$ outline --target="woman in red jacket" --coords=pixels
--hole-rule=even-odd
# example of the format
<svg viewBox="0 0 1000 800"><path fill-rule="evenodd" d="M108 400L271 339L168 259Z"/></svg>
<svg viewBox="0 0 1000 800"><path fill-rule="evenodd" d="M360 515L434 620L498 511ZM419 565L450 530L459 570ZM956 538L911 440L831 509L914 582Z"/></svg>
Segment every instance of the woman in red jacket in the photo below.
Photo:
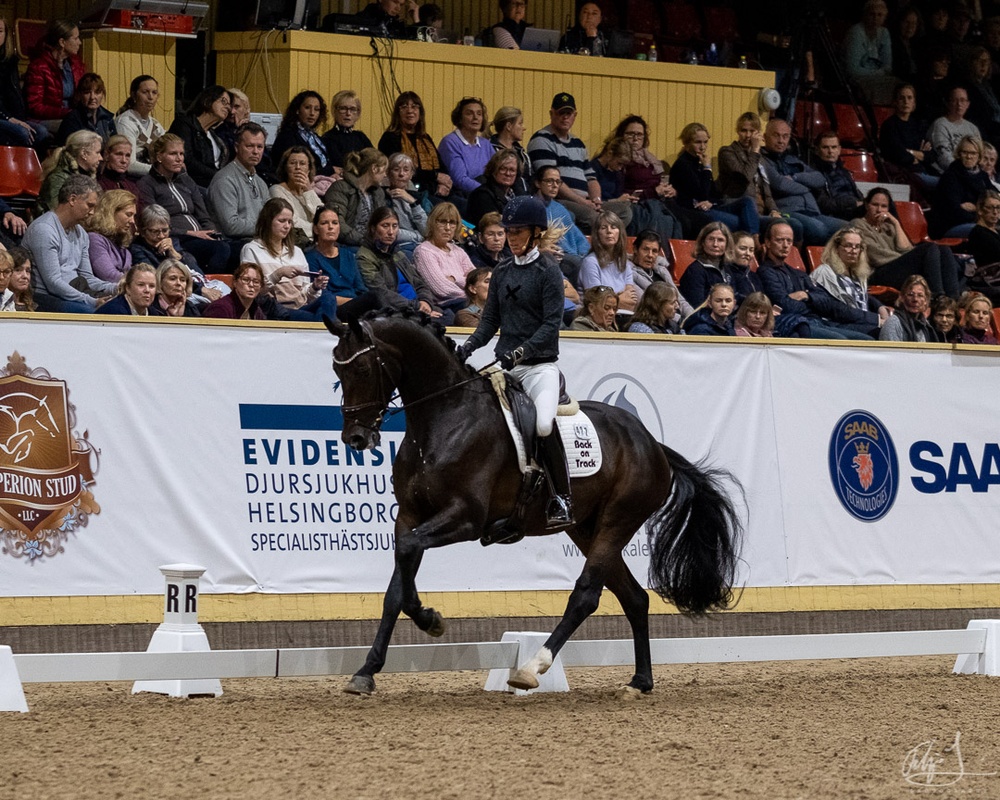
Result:
<svg viewBox="0 0 1000 800"><path fill-rule="evenodd" d="M39 47L39 54L30 62L25 75L25 93L28 114L33 118L43 120L60 120L69 114L73 95L77 82L88 70L79 54L82 43L77 22L59 18L50 23L46 34Z"/></svg>

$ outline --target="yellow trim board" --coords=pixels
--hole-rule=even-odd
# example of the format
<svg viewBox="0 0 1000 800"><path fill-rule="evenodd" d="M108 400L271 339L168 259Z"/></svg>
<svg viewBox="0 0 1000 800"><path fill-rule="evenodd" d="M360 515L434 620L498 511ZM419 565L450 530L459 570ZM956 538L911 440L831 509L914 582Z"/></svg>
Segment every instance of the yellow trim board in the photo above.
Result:
<svg viewBox="0 0 1000 800"><path fill-rule="evenodd" d="M733 610L746 613L825 611L899 610L1000 607L1000 584L938 584L930 585L793 586L747 588ZM349 593L337 594L203 594L200 622L237 622L333 620L375 620L381 616L382 593ZM160 594L129 596L0 597L0 627L13 626L158 623L163 620L163 598ZM422 594L422 601L451 618L560 617L565 608L569 591L430 592ZM621 615L621 608L609 591L604 593L598 615ZM671 614L677 611L651 594L651 614Z"/></svg>

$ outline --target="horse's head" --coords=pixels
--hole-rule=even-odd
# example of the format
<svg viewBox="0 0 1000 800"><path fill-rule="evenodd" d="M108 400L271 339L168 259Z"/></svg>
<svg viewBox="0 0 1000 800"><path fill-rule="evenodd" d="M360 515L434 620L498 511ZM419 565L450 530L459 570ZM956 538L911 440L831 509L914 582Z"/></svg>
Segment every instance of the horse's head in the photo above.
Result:
<svg viewBox="0 0 1000 800"><path fill-rule="evenodd" d="M339 340L333 351L333 369L340 380L343 397L342 408L344 425L341 438L344 443L356 450L372 449L380 444L380 425L395 388L393 379L384 361L370 323L362 322L351 316L349 326L324 316L325 325Z"/></svg>

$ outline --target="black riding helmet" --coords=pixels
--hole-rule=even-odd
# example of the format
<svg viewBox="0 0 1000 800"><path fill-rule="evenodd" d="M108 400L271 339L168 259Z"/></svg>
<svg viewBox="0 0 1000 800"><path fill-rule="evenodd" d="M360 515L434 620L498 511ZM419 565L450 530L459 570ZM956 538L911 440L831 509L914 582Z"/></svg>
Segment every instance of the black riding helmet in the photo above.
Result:
<svg viewBox="0 0 1000 800"><path fill-rule="evenodd" d="M501 223L505 229L516 228L536 228L540 231L546 230L548 226L548 218L544 205L536 198L529 196L520 196L511 199L503 209Z"/></svg>

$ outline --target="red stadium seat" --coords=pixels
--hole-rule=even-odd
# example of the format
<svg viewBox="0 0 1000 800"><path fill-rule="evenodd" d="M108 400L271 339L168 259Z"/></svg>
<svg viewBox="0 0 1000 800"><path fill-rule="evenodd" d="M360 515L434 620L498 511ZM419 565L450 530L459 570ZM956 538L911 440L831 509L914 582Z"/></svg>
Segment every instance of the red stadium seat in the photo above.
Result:
<svg viewBox="0 0 1000 800"><path fill-rule="evenodd" d="M895 110L893 106L873 106L873 110L876 124L879 128L883 125L885 121L895 113Z"/></svg>
<svg viewBox="0 0 1000 800"><path fill-rule="evenodd" d="M883 305L894 306L899 295L899 290L893 287L874 285L870 285L868 288L869 295L879 300Z"/></svg>
<svg viewBox="0 0 1000 800"><path fill-rule="evenodd" d="M21 184L21 193L37 198L42 185L42 167L37 152L32 148L21 147L16 148L15 159Z"/></svg>
<svg viewBox="0 0 1000 800"><path fill-rule="evenodd" d="M834 103L833 108L835 120L835 125L841 144L856 145L869 145L873 144L870 140L865 125L854 106L848 104Z"/></svg>
<svg viewBox="0 0 1000 800"><path fill-rule="evenodd" d="M820 134L833 128L824 104L815 101L797 100L795 107L794 130L796 137L807 142L810 146Z"/></svg>
<svg viewBox="0 0 1000 800"><path fill-rule="evenodd" d="M695 260L694 253L695 242L691 240L683 240L669 239L669 248L674 280L678 284L686 268Z"/></svg>
<svg viewBox="0 0 1000 800"><path fill-rule="evenodd" d="M232 288L233 284L233 276L230 274L221 273L223 274L208 274L205 276L207 280L217 280Z"/></svg>
<svg viewBox="0 0 1000 800"><path fill-rule="evenodd" d="M21 194L21 183L17 161L16 151L21 148L9 146L0 146L0 197L11 197Z"/></svg>
<svg viewBox="0 0 1000 800"><path fill-rule="evenodd" d="M808 272L800 252L798 248L793 246L786 262L790 266L804 272Z"/></svg>
<svg viewBox="0 0 1000 800"><path fill-rule="evenodd" d="M920 204L914 201L896 201L895 205L898 218L911 243L915 245L921 242L933 241L939 244L952 247L962 243L963 239L955 238L947 238L932 240L928 234L928 225Z"/></svg>
<svg viewBox="0 0 1000 800"><path fill-rule="evenodd" d="M852 173L855 181L870 182L878 182L878 172L872 156L866 150L850 150L844 149L841 154L841 159L846 169Z"/></svg>
<svg viewBox="0 0 1000 800"><path fill-rule="evenodd" d="M14 22L14 29L16 49L20 59L29 60L34 54L39 44L47 32L48 24L46 20L19 18ZM8 29L8 37L10 32Z"/></svg>
<svg viewBox="0 0 1000 800"><path fill-rule="evenodd" d="M816 269L822 262L822 253L825 248L822 246L806 246L806 252L808 263L808 269L810 272Z"/></svg>

